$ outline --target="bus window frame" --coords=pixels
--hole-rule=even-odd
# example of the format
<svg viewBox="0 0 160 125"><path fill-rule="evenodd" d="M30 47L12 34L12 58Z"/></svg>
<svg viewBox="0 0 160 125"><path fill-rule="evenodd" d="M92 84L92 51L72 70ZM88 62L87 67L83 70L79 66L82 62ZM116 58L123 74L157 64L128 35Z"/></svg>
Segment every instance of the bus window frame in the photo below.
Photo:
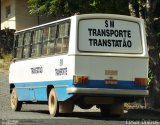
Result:
<svg viewBox="0 0 160 125"><path fill-rule="evenodd" d="M45 28L49 28L49 30L50 30L50 28L56 27L56 31L55 31L55 38L54 38L54 41L56 41L56 37L57 37L57 24L52 24L52 25L45 26L44 28L42 27L43 28L43 33ZM50 42L53 41L53 39L51 39L51 36L48 36L49 38L48 41L42 41L42 50L43 50L44 44L46 44L47 43L48 44L49 43L50 44L50 43L53 43L53 42ZM54 53L50 53L50 52L48 54L44 54L43 51L42 51L42 56L49 56L49 55L55 55L55 50L54 50ZM54 49L55 49L55 42L54 42ZM50 47L49 48L47 47L47 49L50 49ZM49 46L51 46L49 45ZM49 31L50 32L50 31ZM43 38L42 38L43 39ZM47 51L48 51L48 50Z"/></svg>
<svg viewBox="0 0 160 125"><path fill-rule="evenodd" d="M121 54L119 55L124 54L132 54L133 56L133 54L137 55L142 54L144 53L144 49L145 47L143 45L143 39L142 34L143 34L142 30L143 30L141 26L141 22L138 21L138 22L125 19L121 19L111 18L89 18L87 19L79 19L77 23L78 23L77 26L78 24L77 38L77 50L81 53L101 53L106 54L104 53L109 54L109 53L116 54ZM114 20L118 20L131 22L139 24L138 25L140 30L141 46L142 50L141 51L143 52L135 53L131 53L127 52L129 53L117 52L106 52L94 51L80 50L79 47L79 26L80 28L79 24L81 20L92 20L93 19L103 19Z"/></svg>
<svg viewBox="0 0 160 125"><path fill-rule="evenodd" d="M32 32L30 31L26 32L24 32L23 45L23 53L22 58L25 59L29 58L30 56L31 42L32 36ZM26 36L26 34L30 34L30 36L29 43L25 44L25 41L24 43ZM28 49L28 56L26 57L24 57L24 50L26 47L30 47Z"/></svg>
<svg viewBox="0 0 160 125"><path fill-rule="evenodd" d="M32 49L30 52L31 57L39 57L42 55L42 45L43 33L43 29L41 28L39 28L32 31L32 38L31 36L32 40L32 41L31 45ZM34 49L33 48L34 45L35 47L35 52L33 54L35 55L32 56L32 53ZM33 39L34 33L35 35L35 42L33 42ZM35 32L40 32L40 33L35 34L34 31ZM37 34L38 34L38 43L37 40ZM38 45L38 48L36 48L37 47Z"/></svg>
<svg viewBox="0 0 160 125"><path fill-rule="evenodd" d="M19 60L22 59L23 53L23 46L24 42L23 44L24 40L24 33L23 32L21 33L16 35L16 41L15 39L16 43L14 43L14 57ZM22 42L23 43L19 46L18 40L20 35L23 35ZM18 51L18 49L21 49L21 52L20 57L17 57ZM17 46L16 44L17 42ZM15 48L15 46L16 46L16 47ZM16 52L15 53L15 51L16 51Z"/></svg>
<svg viewBox="0 0 160 125"><path fill-rule="evenodd" d="M56 56L60 55L64 55L68 54L69 48L70 37L71 27L71 19L66 19L68 20L65 20L58 22L53 23L48 25L40 26L39 27L28 30L25 30L21 32L15 33L15 35L16 37L20 35L21 34L23 34L23 43L21 47L22 47L22 49L21 58L16 58L17 51L17 47L15 47L15 45L16 43L14 39L14 43L13 50L14 58L17 60L22 60L31 59L45 57ZM43 33L42 34L42 40L40 44L41 44L41 51L39 56L31 56L32 48L33 50L32 46L34 45L33 42L33 34L35 33L32 33L36 30L42 30L42 33L43 31L43 29L46 27L55 27L53 26L59 27L57 26L65 23L69 23L69 27L67 28L69 28L68 39L68 48L67 52L56 53L56 52L53 54L54 53L45 55L42 52L43 48L43 44L46 42L43 42ZM24 42L24 34L29 32L30 32L31 32L30 43L28 46L30 46L29 52L29 56L27 58L23 58L23 48L25 47ZM54 45L55 43L56 45L57 36L58 38L57 34L58 32L57 29L59 28L56 28L56 34ZM55 49L55 45L54 46ZM16 39L17 41L17 38Z"/></svg>

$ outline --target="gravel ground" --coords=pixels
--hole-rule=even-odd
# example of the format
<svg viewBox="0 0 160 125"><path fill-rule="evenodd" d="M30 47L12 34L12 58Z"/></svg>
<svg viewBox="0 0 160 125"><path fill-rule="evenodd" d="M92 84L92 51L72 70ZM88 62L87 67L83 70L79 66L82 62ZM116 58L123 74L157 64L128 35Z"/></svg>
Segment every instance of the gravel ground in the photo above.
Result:
<svg viewBox="0 0 160 125"><path fill-rule="evenodd" d="M7 71L4 71L0 70L0 119L3 119L0 122L3 125L9 125L8 122L11 123L17 123L13 125L23 125L21 124L30 125L38 125L45 124L47 125L55 123L57 125L82 125L86 124L91 125L89 124L96 125L128 125L126 124L133 125L160 125L160 111L158 110L135 109L131 109L127 111L124 112L126 113L119 118L115 118L109 117L108 118L100 116L100 110L95 107L89 110L83 110L76 106L75 105L74 112L71 114L62 115L59 117L51 117L48 112L48 106L46 105L35 105L23 104L22 111L20 112L15 112L11 111L10 104L9 86L8 81L8 75Z"/></svg>
<svg viewBox="0 0 160 125"><path fill-rule="evenodd" d="M9 88L8 79L5 78L8 77L8 72L3 70L0 70L0 86L1 84L0 91L0 112L1 110L0 116L0 120L1 118L4 119L8 119L12 118L14 119L18 118L23 119L27 118L28 119L49 119L51 118L48 112L48 105L36 104L37 105L33 104L23 104L21 112L13 112L10 107L10 99ZM94 106L92 109L88 110L87 111L88 112L99 112L101 111ZM79 112L86 112L86 111L81 109L77 106L75 106L74 109L74 111ZM40 117L37 117L37 113L38 115ZM27 113L30 112L31 112L31 114ZM42 115L39 114L41 113Z"/></svg>

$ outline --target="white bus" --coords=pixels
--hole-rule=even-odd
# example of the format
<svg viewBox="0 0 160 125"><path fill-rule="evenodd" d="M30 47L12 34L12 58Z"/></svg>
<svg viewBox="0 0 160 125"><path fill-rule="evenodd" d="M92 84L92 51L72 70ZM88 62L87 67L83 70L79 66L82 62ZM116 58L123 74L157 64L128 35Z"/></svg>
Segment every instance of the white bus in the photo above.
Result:
<svg viewBox="0 0 160 125"><path fill-rule="evenodd" d="M146 41L144 20L128 16L105 14L85 14L83 15L76 15L63 19L49 23L15 32L14 53L14 58L10 66L9 73L9 79L11 98L11 108L15 111L20 111L23 103L44 103L48 104L49 112L52 116L56 116L60 113L65 113L72 112L75 104L81 108L88 109L95 105L99 108L103 116L113 115L114 116L120 116L123 112L123 106L124 102L130 102L148 95L149 93L147 89L148 81L148 55Z"/></svg>

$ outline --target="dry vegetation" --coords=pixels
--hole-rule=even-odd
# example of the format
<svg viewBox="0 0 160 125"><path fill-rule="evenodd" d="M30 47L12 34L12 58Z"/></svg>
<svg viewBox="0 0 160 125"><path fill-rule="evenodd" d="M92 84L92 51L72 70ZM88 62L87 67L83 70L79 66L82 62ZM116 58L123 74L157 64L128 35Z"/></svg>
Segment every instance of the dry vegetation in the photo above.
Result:
<svg viewBox="0 0 160 125"><path fill-rule="evenodd" d="M2 56L3 58L4 59L0 59L0 69L7 70L9 69L9 66L12 59L12 55L11 54L7 54Z"/></svg>

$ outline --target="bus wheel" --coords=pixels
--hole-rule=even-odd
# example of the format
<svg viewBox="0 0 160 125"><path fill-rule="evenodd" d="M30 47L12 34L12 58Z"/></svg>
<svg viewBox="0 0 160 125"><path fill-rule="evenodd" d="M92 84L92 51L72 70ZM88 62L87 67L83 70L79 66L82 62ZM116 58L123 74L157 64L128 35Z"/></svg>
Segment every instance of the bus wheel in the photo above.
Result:
<svg viewBox="0 0 160 125"><path fill-rule="evenodd" d="M58 103L58 102L56 94L54 89L52 89L49 94L48 103L49 111L50 115L52 115L54 117L58 115L59 111L58 108L59 110Z"/></svg>
<svg viewBox="0 0 160 125"><path fill-rule="evenodd" d="M22 102L18 101L18 98L16 94L16 90L15 87L12 91L11 96L11 109L14 111L20 111L22 106Z"/></svg>

